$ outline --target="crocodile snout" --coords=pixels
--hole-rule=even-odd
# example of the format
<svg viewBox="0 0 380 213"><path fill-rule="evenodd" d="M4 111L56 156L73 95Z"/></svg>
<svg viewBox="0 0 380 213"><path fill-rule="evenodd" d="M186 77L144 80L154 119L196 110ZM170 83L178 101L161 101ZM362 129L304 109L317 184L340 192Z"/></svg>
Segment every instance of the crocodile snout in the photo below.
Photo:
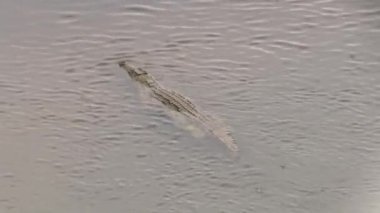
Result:
<svg viewBox="0 0 380 213"><path fill-rule="evenodd" d="M121 67L125 66L125 61L122 61L118 62L118 65Z"/></svg>

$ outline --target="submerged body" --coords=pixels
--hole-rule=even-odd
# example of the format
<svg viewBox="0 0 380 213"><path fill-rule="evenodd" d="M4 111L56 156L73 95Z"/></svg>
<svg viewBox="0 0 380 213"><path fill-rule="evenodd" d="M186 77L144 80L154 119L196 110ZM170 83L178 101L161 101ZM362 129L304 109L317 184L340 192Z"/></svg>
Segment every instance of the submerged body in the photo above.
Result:
<svg viewBox="0 0 380 213"><path fill-rule="evenodd" d="M128 65L124 62L119 62L119 66L123 68L129 75L132 79L151 90L152 96L171 109L183 114L191 119L200 123L210 132L226 145L230 150L234 152L239 151L237 146L226 127L222 124L216 121L210 117L200 112L197 108L190 100L178 93L167 89L162 87L154 78L145 71L139 68L135 68Z"/></svg>

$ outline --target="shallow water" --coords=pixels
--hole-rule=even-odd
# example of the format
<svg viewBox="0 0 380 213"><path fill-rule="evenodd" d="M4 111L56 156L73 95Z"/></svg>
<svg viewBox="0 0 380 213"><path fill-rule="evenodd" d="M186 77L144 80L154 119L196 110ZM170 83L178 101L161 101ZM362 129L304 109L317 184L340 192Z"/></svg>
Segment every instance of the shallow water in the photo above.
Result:
<svg viewBox="0 0 380 213"><path fill-rule="evenodd" d="M210 0L176 1L123 1L119 0L73 1L18 1L2 0L0 7L0 212L276 212L380 212L380 4L377 0L247 1ZM139 91L128 77L116 64L123 58L147 70L164 85L188 96L201 108L220 118L233 129L232 133L240 148L239 157L234 159L223 145L211 137L196 138L175 123L159 104L145 103L139 97Z"/></svg>

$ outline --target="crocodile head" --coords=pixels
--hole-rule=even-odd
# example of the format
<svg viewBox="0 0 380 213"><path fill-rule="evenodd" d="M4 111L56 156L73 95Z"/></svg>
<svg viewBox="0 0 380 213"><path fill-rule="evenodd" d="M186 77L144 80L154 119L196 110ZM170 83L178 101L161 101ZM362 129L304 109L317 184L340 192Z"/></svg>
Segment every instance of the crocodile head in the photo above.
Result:
<svg viewBox="0 0 380 213"><path fill-rule="evenodd" d="M125 61L122 61L118 63L120 67L122 67L128 73L131 78L132 79L148 87L151 87L155 82L152 76L149 75L146 71L139 68L135 68L131 66L126 64Z"/></svg>
<svg viewBox="0 0 380 213"><path fill-rule="evenodd" d="M131 78L133 78L140 75L145 74L147 74L146 71L136 68L133 67L125 63L125 61L122 61L118 63L120 67L124 68L125 70L126 71L127 71Z"/></svg>

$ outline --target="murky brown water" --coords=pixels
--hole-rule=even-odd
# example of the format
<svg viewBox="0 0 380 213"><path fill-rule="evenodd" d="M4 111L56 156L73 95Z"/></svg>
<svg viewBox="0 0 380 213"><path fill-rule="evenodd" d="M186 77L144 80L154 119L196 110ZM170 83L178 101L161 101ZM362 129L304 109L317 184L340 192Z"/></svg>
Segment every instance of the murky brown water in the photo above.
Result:
<svg viewBox="0 0 380 213"><path fill-rule="evenodd" d="M2 0L0 7L0 212L100 212L235 212L317 212L362 212L371 213L380 212L380 4L378 0L324 0L300 1L296 0L246 1L209 0L177 1L127 1L115 0L77 1L20 1ZM234 136L241 150L237 159L231 157L225 147L212 137L196 138L176 125L160 106L141 102L136 87L115 63L123 57L153 74L161 83L190 97L202 108L221 118L232 127Z"/></svg>

